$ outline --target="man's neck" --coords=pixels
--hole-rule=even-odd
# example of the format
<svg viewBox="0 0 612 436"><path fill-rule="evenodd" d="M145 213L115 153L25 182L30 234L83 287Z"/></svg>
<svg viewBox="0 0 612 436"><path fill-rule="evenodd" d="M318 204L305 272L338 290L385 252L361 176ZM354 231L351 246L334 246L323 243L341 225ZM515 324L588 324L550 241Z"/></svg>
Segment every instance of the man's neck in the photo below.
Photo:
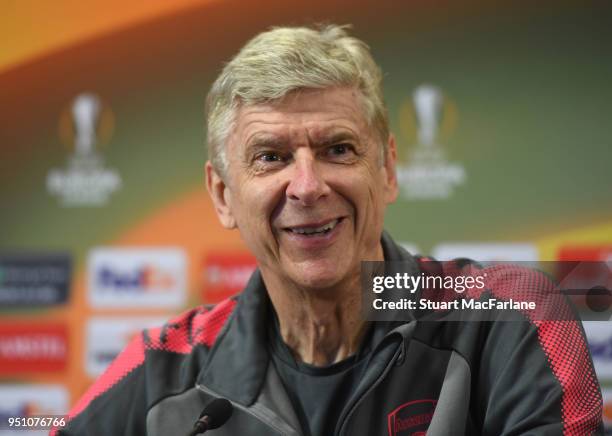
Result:
<svg viewBox="0 0 612 436"><path fill-rule="evenodd" d="M362 316L361 280L359 268L333 287L326 289L306 289L298 286L290 280L281 276L274 271L259 265L270 298L279 320L281 337L299 361L316 366L324 366L341 361L357 352L368 326ZM383 248L379 243L374 254L365 257L372 259L384 260Z"/></svg>
<svg viewBox="0 0 612 436"><path fill-rule="evenodd" d="M324 366L341 361L357 352L368 326L361 315L361 292L360 275L357 271L347 280L330 289L319 290L303 289L262 268L263 278L274 309L278 317L282 339L299 361L316 366Z"/></svg>

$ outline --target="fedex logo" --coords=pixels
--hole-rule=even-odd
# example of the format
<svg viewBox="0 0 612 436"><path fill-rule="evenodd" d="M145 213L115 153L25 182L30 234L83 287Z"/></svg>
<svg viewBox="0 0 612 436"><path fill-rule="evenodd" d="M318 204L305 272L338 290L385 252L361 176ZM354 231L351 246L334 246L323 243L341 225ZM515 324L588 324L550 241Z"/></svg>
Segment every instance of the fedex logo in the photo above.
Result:
<svg viewBox="0 0 612 436"><path fill-rule="evenodd" d="M154 248L150 249L122 248L99 248L92 251L88 258L88 293L90 304L96 308L180 308L184 305L186 297L187 265L186 256L182 250L175 248Z"/></svg>
<svg viewBox="0 0 612 436"><path fill-rule="evenodd" d="M98 273L98 284L104 289L131 292L145 292L149 291L154 292L167 292L176 285L176 281L171 272L167 272L160 269L154 265L144 265L140 268L126 271L116 270L110 267L102 267Z"/></svg>

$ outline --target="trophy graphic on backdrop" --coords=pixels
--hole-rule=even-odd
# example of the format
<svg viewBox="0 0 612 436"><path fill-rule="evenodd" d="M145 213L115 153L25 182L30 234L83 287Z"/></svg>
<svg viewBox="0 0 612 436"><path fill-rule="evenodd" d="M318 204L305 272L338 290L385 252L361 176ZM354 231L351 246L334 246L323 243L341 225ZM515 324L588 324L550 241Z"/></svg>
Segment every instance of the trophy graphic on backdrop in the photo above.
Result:
<svg viewBox="0 0 612 436"><path fill-rule="evenodd" d="M75 150L77 155L82 156L88 156L93 153L96 141L96 129L100 111L100 103L99 99L96 95L89 93L84 93L77 96L74 100L72 106L72 114L76 131L75 140Z"/></svg>
<svg viewBox="0 0 612 436"><path fill-rule="evenodd" d="M47 188L48 192L59 197L63 206L104 206L113 192L119 189L122 183L121 177L115 169L105 167L103 156L96 150L102 137L110 138L114 122L114 118L109 107L105 105L100 97L90 92L86 92L77 95L72 101L70 107L63 111L60 118L60 137L74 149L65 169L52 169L47 176Z"/></svg>
<svg viewBox="0 0 612 436"><path fill-rule="evenodd" d="M397 174L402 194L406 199L413 200L445 199L451 196L455 187L464 183L466 179L465 169L461 164L449 162L446 157L445 150L440 138L450 104L440 88L429 84L417 86L412 95L412 99L405 103L410 105L407 111L401 111L401 113L409 112L410 120L403 118L399 122L413 125L412 117L416 123L416 144L408 150L406 157L403 162L398 163Z"/></svg>
<svg viewBox="0 0 612 436"><path fill-rule="evenodd" d="M415 90L413 94L413 102L415 109L418 126L417 133L417 138L419 143L429 147L434 146L438 129L440 124L443 101L443 94L438 88L430 85L422 85Z"/></svg>

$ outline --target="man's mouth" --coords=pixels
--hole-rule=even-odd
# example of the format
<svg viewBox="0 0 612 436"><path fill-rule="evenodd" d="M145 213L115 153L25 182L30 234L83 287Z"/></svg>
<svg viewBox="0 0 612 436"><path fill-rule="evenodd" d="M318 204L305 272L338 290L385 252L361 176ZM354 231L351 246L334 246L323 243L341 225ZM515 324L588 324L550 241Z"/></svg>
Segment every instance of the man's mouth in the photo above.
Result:
<svg viewBox="0 0 612 436"><path fill-rule="evenodd" d="M317 236L324 235L332 231L343 218L337 218L325 224L318 226L313 226L309 225L292 227L285 228L286 231L297 234L301 235L310 236Z"/></svg>

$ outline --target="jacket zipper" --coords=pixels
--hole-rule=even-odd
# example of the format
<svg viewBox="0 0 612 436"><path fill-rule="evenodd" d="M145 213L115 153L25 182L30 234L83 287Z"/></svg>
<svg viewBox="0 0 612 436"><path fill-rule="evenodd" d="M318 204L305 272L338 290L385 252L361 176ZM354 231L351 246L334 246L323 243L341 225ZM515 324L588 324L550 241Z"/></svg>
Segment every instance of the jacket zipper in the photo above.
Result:
<svg viewBox="0 0 612 436"><path fill-rule="evenodd" d="M402 337L401 342L379 377L370 384L362 395L359 396L353 403L349 409L344 411L339 421L340 425L336 427L338 429L337 435L343 435L345 432L345 428L350 418L358 407L372 390L376 388L387 375L390 370L394 365L403 352L404 342Z"/></svg>

